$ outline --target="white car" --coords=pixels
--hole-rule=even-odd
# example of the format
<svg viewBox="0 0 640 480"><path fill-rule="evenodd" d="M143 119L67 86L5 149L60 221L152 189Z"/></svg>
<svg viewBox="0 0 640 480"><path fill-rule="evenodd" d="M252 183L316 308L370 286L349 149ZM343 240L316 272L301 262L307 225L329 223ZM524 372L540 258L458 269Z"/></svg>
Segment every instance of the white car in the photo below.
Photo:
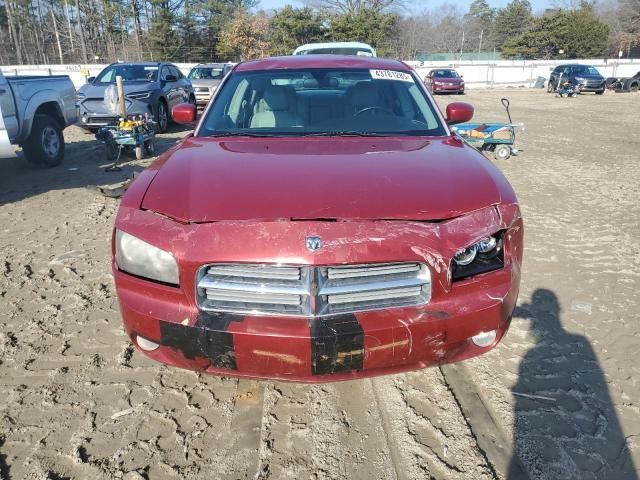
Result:
<svg viewBox="0 0 640 480"><path fill-rule="evenodd" d="M366 43L356 42L331 42L327 43L312 43L303 45L297 48L292 55L324 54L345 55L350 55L376 57L376 52L374 48Z"/></svg>

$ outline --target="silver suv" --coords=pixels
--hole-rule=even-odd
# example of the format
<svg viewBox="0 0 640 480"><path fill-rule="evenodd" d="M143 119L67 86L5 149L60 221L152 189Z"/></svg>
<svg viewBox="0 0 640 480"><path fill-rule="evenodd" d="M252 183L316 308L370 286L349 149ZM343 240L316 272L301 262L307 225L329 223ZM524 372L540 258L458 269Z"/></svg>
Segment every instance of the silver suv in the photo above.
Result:
<svg viewBox="0 0 640 480"><path fill-rule="evenodd" d="M194 88L196 98L197 106L202 107L206 106L213 94L224 77L231 69L234 64L228 63L208 63L204 64L199 64L192 68L188 76Z"/></svg>

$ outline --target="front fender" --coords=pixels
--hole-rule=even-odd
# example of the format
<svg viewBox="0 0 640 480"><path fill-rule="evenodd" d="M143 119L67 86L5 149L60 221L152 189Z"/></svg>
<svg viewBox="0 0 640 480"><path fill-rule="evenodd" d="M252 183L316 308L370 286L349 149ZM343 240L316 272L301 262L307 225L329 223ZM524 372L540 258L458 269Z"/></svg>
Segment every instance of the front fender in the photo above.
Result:
<svg viewBox="0 0 640 480"><path fill-rule="evenodd" d="M75 104L75 91L65 92L61 97L60 92L50 89L46 89L38 92L29 99L23 113L21 120L21 139L25 139L29 137L37 110L43 105L49 103L54 103L57 117L63 121L62 128L76 122L77 118L77 114Z"/></svg>

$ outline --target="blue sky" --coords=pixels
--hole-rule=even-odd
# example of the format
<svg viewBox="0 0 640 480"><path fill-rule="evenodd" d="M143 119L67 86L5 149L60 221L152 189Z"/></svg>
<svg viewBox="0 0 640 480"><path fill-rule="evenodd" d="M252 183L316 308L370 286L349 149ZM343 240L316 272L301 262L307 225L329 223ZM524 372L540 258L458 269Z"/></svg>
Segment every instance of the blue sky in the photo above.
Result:
<svg viewBox="0 0 640 480"><path fill-rule="evenodd" d="M415 11L421 11L428 8L430 10L444 3L458 4L462 11L466 11L472 0L448 1L434 0L433 0L415 2ZM293 5L295 7L301 7L305 5L302 1L290 0L261 0L259 7L266 10L277 9L289 4ZM534 12L538 11L551 6L556 2L552 0L531 0ZM496 8L504 7L510 0L488 0L489 6Z"/></svg>

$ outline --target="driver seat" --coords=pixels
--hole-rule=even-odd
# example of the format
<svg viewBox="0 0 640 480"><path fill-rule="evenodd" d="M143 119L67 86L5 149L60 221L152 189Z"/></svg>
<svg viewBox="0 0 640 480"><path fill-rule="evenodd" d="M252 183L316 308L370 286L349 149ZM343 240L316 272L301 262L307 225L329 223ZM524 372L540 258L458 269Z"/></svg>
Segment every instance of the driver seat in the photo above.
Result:
<svg viewBox="0 0 640 480"><path fill-rule="evenodd" d="M347 93L346 106L346 115L351 116L365 108L372 107L380 107L384 108L378 87L371 82L363 81L352 86Z"/></svg>

